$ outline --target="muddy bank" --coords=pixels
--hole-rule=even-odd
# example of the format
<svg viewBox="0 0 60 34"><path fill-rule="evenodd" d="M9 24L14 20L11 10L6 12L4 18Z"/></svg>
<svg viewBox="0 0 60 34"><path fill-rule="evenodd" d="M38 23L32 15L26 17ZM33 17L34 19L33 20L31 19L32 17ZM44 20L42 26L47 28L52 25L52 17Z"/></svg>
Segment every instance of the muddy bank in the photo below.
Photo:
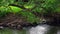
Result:
<svg viewBox="0 0 60 34"><path fill-rule="evenodd" d="M14 29L22 29L24 27L29 27L30 25L30 27L38 25L40 23L37 24L36 22L32 23L27 22L26 20L27 19L21 16L21 15L9 14L4 17L1 17L0 20L0 28L7 27ZM40 24L47 24L53 26L60 26L60 14L54 14L56 15L48 16L49 15L45 16L44 17L41 21L42 23ZM48 18L47 19L47 17L48 17ZM46 20L43 20L44 19Z"/></svg>
<svg viewBox="0 0 60 34"><path fill-rule="evenodd" d="M35 23L30 23L26 21L27 20L19 15L11 14L9 14L4 17L1 17L0 20L0 28L7 27L15 29L22 29L23 27L36 26L37 24L38 23L33 24Z"/></svg>

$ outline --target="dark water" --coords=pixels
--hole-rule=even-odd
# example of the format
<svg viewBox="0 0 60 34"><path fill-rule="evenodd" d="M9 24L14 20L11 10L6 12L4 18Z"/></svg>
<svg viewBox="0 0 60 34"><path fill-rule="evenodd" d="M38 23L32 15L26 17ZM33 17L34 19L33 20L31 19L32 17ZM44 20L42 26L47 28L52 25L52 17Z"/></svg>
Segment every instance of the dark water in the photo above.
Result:
<svg viewBox="0 0 60 34"><path fill-rule="evenodd" d="M7 28L0 30L0 34L60 34L60 27L53 26L45 25L36 25L38 26L34 27L23 28L23 30L15 30Z"/></svg>

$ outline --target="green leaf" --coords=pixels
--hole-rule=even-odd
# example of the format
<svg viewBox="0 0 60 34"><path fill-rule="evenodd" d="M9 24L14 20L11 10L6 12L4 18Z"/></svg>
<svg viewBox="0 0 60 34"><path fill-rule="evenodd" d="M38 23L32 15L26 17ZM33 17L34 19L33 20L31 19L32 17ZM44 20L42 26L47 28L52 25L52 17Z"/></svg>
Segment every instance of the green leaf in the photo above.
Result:
<svg viewBox="0 0 60 34"><path fill-rule="evenodd" d="M24 8L31 9L35 7L35 5L33 1L32 1L30 2L29 2L23 6L26 7Z"/></svg>
<svg viewBox="0 0 60 34"><path fill-rule="evenodd" d="M12 6L8 6L11 8L12 12L16 13L17 12L21 11L22 9L18 7Z"/></svg>

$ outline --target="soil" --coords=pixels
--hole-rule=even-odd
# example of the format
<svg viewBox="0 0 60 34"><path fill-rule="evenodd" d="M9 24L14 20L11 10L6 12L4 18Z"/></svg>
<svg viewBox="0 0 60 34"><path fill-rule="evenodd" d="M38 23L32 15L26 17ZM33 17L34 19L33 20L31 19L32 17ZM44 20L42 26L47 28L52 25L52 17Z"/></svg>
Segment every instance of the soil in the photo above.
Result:
<svg viewBox="0 0 60 34"><path fill-rule="evenodd" d="M34 22L35 23L30 23L25 20L27 19L21 16L22 15L18 15L11 13L9 14L8 14L4 17L0 18L0 25L3 29L3 27L7 27L15 29L22 29L24 27L34 26L38 25L38 24ZM47 22L45 24L56 26L60 26L60 13L58 14L53 14L52 17L48 17L47 15L48 19L45 17L43 18L47 20Z"/></svg>
<svg viewBox="0 0 60 34"><path fill-rule="evenodd" d="M10 13L12 14L9 14L4 17L0 18L0 26L5 27L7 27L17 29L22 29L23 27L27 27L32 25L32 24L26 21L26 19L20 16L18 16L14 14Z"/></svg>

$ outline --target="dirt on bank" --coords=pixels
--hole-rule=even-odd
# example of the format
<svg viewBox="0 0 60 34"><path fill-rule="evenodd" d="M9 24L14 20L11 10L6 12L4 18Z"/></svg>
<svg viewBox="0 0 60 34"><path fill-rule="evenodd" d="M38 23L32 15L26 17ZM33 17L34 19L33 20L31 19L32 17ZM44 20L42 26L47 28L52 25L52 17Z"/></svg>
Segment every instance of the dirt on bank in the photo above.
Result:
<svg viewBox="0 0 60 34"><path fill-rule="evenodd" d="M25 18L20 15L18 15L11 13L12 14L8 14L4 17L1 17L0 20L0 28L2 26L3 27L7 27L17 29L22 29L24 27L35 26L39 24L35 23L32 24L26 21L26 18ZM60 26L60 13L58 14L53 14L52 16L48 15L43 18L46 19L46 23L45 24L56 26Z"/></svg>
<svg viewBox="0 0 60 34"><path fill-rule="evenodd" d="M9 14L4 17L0 18L0 26L5 27L14 28L18 29L22 29L24 27L32 26L32 24L27 22L25 19L25 18L22 17L14 14Z"/></svg>

